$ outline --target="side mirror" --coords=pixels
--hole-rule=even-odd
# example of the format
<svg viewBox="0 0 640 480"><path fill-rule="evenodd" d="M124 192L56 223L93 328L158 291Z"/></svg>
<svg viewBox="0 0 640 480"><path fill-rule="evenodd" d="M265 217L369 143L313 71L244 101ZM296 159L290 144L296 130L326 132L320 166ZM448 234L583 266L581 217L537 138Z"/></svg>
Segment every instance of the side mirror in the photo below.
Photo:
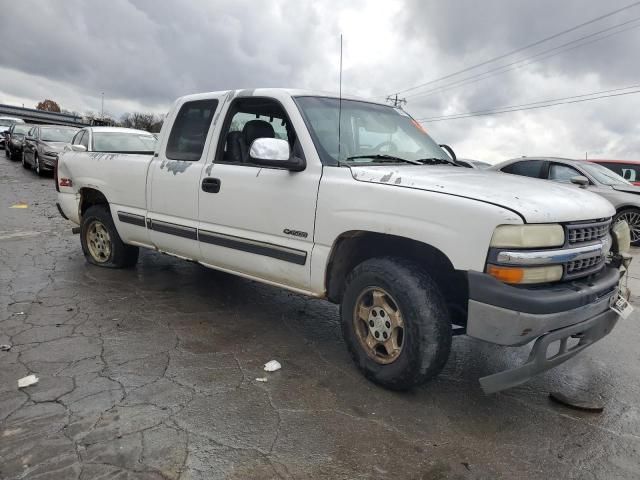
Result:
<svg viewBox="0 0 640 480"><path fill-rule="evenodd" d="M306 166L305 162L302 158L292 157L289 145L286 140L274 138L258 138L252 142L249 154L250 160L257 165L271 167L286 169L293 171L302 171Z"/></svg>
<svg viewBox="0 0 640 480"><path fill-rule="evenodd" d="M570 178L570 182L573 184L580 186L580 188L585 188L590 183L587 177L581 175L577 175Z"/></svg>
<svg viewBox="0 0 640 480"><path fill-rule="evenodd" d="M87 151L87 147L83 145L79 144L75 144L71 147L73 151L78 152L85 152Z"/></svg>
<svg viewBox="0 0 640 480"><path fill-rule="evenodd" d="M451 159L455 162L457 161L457 157L455 153L452 148L449 145L443 144L438 145L449 155Z"/></svg>

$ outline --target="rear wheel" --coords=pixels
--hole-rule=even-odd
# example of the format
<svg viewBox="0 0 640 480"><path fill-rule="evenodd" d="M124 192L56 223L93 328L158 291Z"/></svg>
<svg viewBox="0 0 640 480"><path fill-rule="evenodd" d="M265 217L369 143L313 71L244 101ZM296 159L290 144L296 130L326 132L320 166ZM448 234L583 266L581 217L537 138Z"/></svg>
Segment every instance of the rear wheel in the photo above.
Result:
<svg viewBox="0 0 640 480"><path fill-rule="evenodd" d="M139 251L138 247L127 245L123 243L115 227L108 207L101 205L89 207L82 217L81 230L81 242L84 255L88 262L100 266L114 268L124 268L134 266L137 262Z"/></svg>
<svg viewBox="0 0 640 480"><path fill-rule="evenodd" d="M614 218L614 223L618 221L624 220L628 223L631 235L631 244L634 246L640 246L640 209L632 208L627 208L619 211Z"/></svg>
<svg viewBox="0 0 640 480"><path fill-rule="evenodd" d="M349 276L341 307L342 331L350 353L356 364L367 378L387 388L395 390L407 390L432 378L440 372L448 359L451 343L451 324L445 303L438 287L428 274L406 260L395 258L378 258L368 260L357 266Z"/></svg>

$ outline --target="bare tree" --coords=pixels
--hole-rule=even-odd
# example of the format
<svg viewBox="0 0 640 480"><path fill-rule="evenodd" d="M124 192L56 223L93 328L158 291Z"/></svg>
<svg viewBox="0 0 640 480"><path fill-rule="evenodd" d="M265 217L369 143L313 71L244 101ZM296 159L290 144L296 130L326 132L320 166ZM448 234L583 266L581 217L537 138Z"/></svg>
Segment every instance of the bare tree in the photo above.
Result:
<svg viewBox="0 0 640 480"><path fill-rule="evenodd" d="M163 117L149 113L133 112L122 114L120 125L124 127L138 129L156 133L160 131L163 121Z"/></svg>
<svg viewBox="0 0 640 480"><path fill-rule="evenodd" d="M37 104L36 109L39 110L60 113L61 109L57 102L54 101L49 99L45 99Z"/></svg>

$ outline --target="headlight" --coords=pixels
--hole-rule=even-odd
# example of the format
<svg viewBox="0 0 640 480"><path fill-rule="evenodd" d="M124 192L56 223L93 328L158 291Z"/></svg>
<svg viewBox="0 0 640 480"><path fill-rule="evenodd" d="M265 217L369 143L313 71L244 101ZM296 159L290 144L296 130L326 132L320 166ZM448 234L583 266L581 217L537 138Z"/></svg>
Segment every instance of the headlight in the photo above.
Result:
<svg viewBox="0 0 640 480"><path fill-rule="evenodd" d="M612 233L615 240L616 247L617 249L617 253L625 253L630 250L631 238L630 230L629 226L627 222L622 220L615 224L612 228Z"/></svg>
<svg viewBox="0 0 640 480"><path fill-rule="evenodd" d="M494 265L487 265L487 273L497 279L505 283L514 284L530 284L545 283L559 281L563 275L563 266L557 265L542 267L509 267Z"/></svg>
<svg viewBox="0 0 640 480"><path fill-rule="evenodd" d="M49 156L57 158L58 156L58 152L50 151L45 151L44 154L45 156Z"/></svg>
<svg viewBox="0 0 640 480"><path fill-rule="evenodd" d="M565 238L563 226L556 224L530 224L526 225L502 225L497 227L493 234L490 245L492 247L529 248L555 247L564 245Z"/></svg>

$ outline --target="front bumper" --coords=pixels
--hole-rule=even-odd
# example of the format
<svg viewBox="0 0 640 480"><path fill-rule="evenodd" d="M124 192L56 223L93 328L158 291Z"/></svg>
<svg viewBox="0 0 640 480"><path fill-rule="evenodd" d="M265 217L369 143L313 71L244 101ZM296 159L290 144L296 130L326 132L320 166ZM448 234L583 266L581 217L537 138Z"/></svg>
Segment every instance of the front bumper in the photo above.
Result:
<svg viewBox="0 0 640 480"><path fill-rule="evenodd" d="M619 316L608 307L619 293L620 272L617 268L606 266L600 273L584 279L542 287L516 287L505 284L488 275L476 272L469 272L469 295L467 335L487 342L508 346L521 346L535 340L529 358L521 367L482 378L480 382L485 392L490 393L512 387L525 382L534 375L551 368L567 360L610 332ZM548 358L547 350L550 344L560 340L560 353ZM567 348L568 338L579 336L580 340L577 345Z"/></svg>
<svg viewBox="0 0 640 480"><path fill-rule="evenodd" d="M45 170L53 170L58 159L58 157L55 157L44 155L41 158L41 168Z"/></svg>

